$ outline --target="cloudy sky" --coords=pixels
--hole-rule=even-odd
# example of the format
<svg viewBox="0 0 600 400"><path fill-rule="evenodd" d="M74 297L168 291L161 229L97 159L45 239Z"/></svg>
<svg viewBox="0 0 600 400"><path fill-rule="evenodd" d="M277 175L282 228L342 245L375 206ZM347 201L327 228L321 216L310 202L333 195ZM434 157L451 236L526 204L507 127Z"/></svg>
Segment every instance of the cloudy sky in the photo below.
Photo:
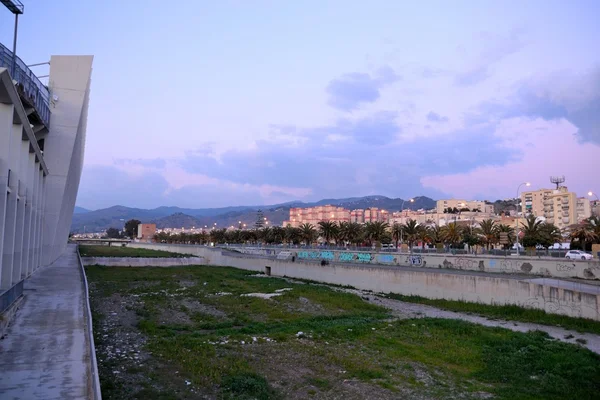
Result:
<svg viewBox="0 0 600 400"><path fill-rule="evenodd" d="M549 175L565 175L568 187L582 197L589 189L600 193L600 23L600 2L594 1L321 1L160 1L156 0L52 1L23 0L26 10L19 23L18 54L28 63L44 61L52 54L91 54L95 56L84 169L78 197L79 206L95 209L118 204L145 208L166 205L193 207L260 204L377 194L405 198L420 195L492 200L515 196L518 184L529 180L534 188L550 187ZM12 44L12 19L8 11L0 12L0 42Z"/></svg>

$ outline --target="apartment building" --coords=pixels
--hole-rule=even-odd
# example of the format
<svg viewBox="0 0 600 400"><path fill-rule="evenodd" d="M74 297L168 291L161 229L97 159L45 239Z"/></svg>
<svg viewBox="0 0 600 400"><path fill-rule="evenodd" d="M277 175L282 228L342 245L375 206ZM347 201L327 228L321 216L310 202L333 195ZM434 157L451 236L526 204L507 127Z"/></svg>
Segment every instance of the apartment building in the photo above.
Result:
<svg viewBox="0 0 600 400"><path fill-rule="evenodd" d="M148 242L152 241L153 238L156 233L156 224L151 224L145 223L147 224L139 224L138 226L137 233L137 237L140 241L144 242Z"/></svg>
<svg viewBox="0 0 600 400"><path fill-rule="evenodd" d="M494 214L494 208L493 204L488 204L484 201L470 201L462 199L448 199L444 200L438 200L436 204L436 210L438 214L443 214L445 209L451 209L455 208L460 209L468 208L470 210L478 210L483 213L490 214Z"/></svg>
<svg viewBox="0 0 600 400"><path fill-rule="evenodd" d="M535 191L526 191L521 194L521 203L523 206L523 212L525 215L530 214L537 216L542 216L546 218L546 222L551 223L562 229L576 223L580 220L579 217L590 213L589 200L586 205L583 201L579 202L574 192L569 192L567 187L561 187L558 189L542 189ZM578 208L578 202L582 205ZM581 208L581 213L577 210Z"/></svg>
<svg viewBox="0 0 600 400"><path fill-rule="evenodd" d="M350 216L350 222L358 223L362 223L361 224L365 222L365 210L363 209L356 209L351 211Z"/></svg>
<svg viewBox="0 0 600 400"><path fill-rule="evenodd" d="M283 226L287 226L298 227L306 222L316 226L320 221L343 222L349 222L351 211L344 208L330 205L324 205L326 206L321 206L306 208L290 208L290 216L288 221L284 221Z"/></svg>
<svg viewBox="0 0 600 400"><path fill-rule="evenodd" d="M581 197L577 199L577 204L576 208L577 212L577 222L580 222L592 216L591 204L589 199L584 197Z"/></svg>

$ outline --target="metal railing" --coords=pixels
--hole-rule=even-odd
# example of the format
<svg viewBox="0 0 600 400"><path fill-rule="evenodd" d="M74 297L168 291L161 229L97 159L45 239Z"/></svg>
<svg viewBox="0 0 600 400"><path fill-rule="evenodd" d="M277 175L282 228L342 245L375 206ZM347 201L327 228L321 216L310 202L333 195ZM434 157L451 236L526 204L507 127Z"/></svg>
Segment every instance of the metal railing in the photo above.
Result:
<svg viewBox="0 0 600 400"><path fill-rule="evenodd" d="M51 114L49 104L50 95L48 89L27 66L18 56L16 59L14 71L12 70L13 54L9 49L0 43L0 66L9 69L12 79L17 82L18 91L28 99L34 107L37 113L44 124L49 128L50 116Z"/></svg>

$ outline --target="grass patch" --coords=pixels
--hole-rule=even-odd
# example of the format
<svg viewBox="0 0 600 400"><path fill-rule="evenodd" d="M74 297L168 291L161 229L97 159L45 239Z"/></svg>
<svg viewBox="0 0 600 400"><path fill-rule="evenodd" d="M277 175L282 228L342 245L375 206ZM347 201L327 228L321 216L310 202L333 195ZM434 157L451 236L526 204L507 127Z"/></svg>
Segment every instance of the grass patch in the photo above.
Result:
<svg viewBox="0 0 600 400"><path fill-rule="evenodd" d="M157 258L173 258L194 257L191 255L187 255L178 253L174 253L161 250L153 250L141 248L136 248L117 246L80 245L79 244L79 249L81 257L114 257Z"/></svg>
<svg viewBox="0 0 600 400"><path fill-rule="evenodd" d="M459 312L476 314L493 319L499 319L532 323L547 325L558 326L580 332L586 332L600 334L600 322L584 318L578 318L554 314L549 314L542 310L525 308L515 305L490 305L459 300L429 299L419 296L410 296L392 293L385 294L386 297L397 300L414 303L424 304L447 310Z"/></svg>
<svg viewBox="0 0 600 400"><path fill-rule="evenodd" d="M131 398L132 390L122 376L130 373L137 379L144 375L152 376L154 385L142 390L173 394L174 398L186 398L192 388L212 398L237 399L271 399L323 397L357 397L357 392L339 392L349 389L341 382L350 379L362 398L397 398L400 391L408 397L443 398L470 398L480 392L488 392L497 399L538 399L593 398L600 390L600 356L578 345L557 342L541 332L520 333L501 328L489 328L462 321L437 319L391 320L387 309L363 301L359 296L331 289L323 285L302 284L271 277L255 277L256 273L232 268L194 267L128 269L88 266L86 270L90 283L95 334L98 338L101 382L105 399ZM144 349L153 355L151 360L112 376L117 364L104 361L103 349L108 346L114 355L113 332L105 329L124 329L119 318L125 311L137 319L130 329L146 338ZM291 289L269 300L239 295L250 293L273 293L283 288ZM177 374L157 374L154 362ZM176 382L183 387L170 392L164 390ZM170 320L177 314L188 316L183 320Z"/></svg>

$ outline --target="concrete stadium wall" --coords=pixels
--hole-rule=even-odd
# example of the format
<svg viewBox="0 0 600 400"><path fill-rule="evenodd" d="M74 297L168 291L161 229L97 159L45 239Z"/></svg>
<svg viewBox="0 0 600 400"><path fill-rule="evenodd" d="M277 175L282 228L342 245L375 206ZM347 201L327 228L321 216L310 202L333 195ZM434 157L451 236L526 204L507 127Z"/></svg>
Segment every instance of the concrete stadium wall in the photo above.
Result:
<svg viewBox="0 0 600 400"><path fill-rule="evenodd" d="M81 175L83 163L93 56L51 56L49 86L53 99L49 133L45 137L44 157L50 172L46 179L46 198L44 210L42 250L43 255L42 264L47 265L56 260L63 252L66 246Z"/></svg>
<svg viewBox="0 0 600 400"><path fill-rule="evenodd" d="M174 258L164 258L120 257L81 257L82 261L84 265L122 266L129 267L142 267L149 266L158 267L181 266L186 266L203 264L207 263L204 257Z"/></svg>
<svg viewBox="0 0 600 400"><path fill-rule="evenodd" d="M514 304L525 307L544 310L550 313L600 320L600 292L591 293L586 288L590 286L551 279L518 279L511 277L493 276L445 269L437 270L426 268L419 270L400 268L396 266L370 265L345 265L341 263L322 265L312 262L258 258L241 254L239 256L225 255L218 249L201 246L149 244L131 243L130 247L164 250L168 245L168 251L196 255L204 257L206 265L227 266L267 273L276 276L285 276L342 285L350 285L360 289L386 293L390 292L407 295L416 295L432 299L461 300L486 304Z"/></svg>

